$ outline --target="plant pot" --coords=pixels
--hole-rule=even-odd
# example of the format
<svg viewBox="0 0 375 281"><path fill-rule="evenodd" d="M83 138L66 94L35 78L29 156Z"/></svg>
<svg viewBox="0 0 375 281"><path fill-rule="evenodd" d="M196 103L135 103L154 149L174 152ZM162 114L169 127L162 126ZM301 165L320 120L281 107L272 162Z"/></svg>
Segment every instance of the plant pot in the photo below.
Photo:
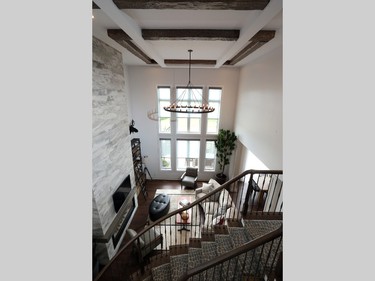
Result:
<svg viewBox="0 0 375 281"><path fill-rule="evenodd" d="M215 179L218 183L222 185L223 184L227 181L227 176L224 174L220 173L215 175Z"/></svg>

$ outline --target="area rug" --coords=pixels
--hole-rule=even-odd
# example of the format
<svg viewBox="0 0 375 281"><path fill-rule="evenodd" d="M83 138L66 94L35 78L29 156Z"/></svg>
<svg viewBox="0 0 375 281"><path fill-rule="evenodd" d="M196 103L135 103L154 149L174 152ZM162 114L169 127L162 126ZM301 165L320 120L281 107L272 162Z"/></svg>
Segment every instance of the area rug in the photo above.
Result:
<svg viewBox="0 0 375 281"><path fill-rule="evenodd" d="M188 230L183 229L183 225L176 223L178 214L162 222L160 226L156 226L160 231L163 235L163 249L166 249L166 246L176 245L183 244L188 244L190 238L200 238L201 236L200 226L201 222L200 211L199 206L195 206L190 209L190 223L184 227ZM161 194L167 194L170 198L170 204L169 213L174 211L178 208L180 200L185 199L191 202L195 201L195 190L161 189L157 189L155 193L155 197ZM160 249L160 245L159 247L155 249Z"/></svg>

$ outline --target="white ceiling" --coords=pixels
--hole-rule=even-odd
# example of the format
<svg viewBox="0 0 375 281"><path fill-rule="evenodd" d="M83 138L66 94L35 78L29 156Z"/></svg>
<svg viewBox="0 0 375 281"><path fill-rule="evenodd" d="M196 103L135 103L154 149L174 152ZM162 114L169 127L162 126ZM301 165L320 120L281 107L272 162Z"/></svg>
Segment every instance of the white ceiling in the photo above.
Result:
<svg viewBox="0 0 375 281"><path fill-rule="evenodd" d="M254 59L271 51L282 44L282 0L271 0L264 10L192 10L170 9L161 10L153 9L128 9L120 10L111 0L93 0L101 9L93 9L93 35L118 50L122 51L127 65L145 66L149 65L134 55L107 35L107 29L121 29L133 39L133 43L151 58L155 60L160 67L186 67L186 65L164 65L164 59L189 59L188 49L192 49L192 59L211 60L216 60L216 65L202 65L198 67L218 68L223 66L228 67L238 67L248 63ZM141 33L141 29L223 29L227 30L234 29L240 30L240 36L236 41L198 40L144 40ZM275 37L258 49L234 65L228 66L224 64L245 47L251 38L260 30L276 30Z"/></svg>

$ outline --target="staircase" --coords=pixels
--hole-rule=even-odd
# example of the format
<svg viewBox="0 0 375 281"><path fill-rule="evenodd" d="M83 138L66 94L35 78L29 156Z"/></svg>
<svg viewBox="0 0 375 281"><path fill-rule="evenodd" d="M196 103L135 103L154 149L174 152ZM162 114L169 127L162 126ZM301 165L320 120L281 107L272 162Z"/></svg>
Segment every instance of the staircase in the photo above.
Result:
<svg viewBox="0 0 375 281"><path fill-rule="evenodd" d="M151 259L148 267L144 273L138 271L131 276L131 280L138 281L170 281L178 280L184 276L189 269L193 269L200 265L226 253L277 229L282 227L282 220L243 220L242 225L236 226L215 226L213 235L202 235L202 238L191 238L189 245L177 245L171 246L169 253L162 258L158 257ZM270 279L269 275L275 271L269 272L264 265L268 263L276 264L282 250L280 237L278 243L273 243L275 244L273 256L264 255L258 262L251 262L251 257L245 257L245 254L236 258L226 261L192 277L189 280L255 280L254 276ZM263 250L259 246L258 253ZM277 280L275 276L273 280Z"/></svg>
<svg viewBox="0 0 375 281"><path fill-rule="evenodd" d="M282 170L247 170L186 206L173 211L147 226L131 239L127 243L103 269L93 281L111 281L130 280L134 281L157 280L167 281L200 280L204 281L215 280L257 281L264 280L282 280L282 213L283 206L282 191ZM128 253L126 249L130 249L135 245L140 245L140 238L143 234L148 233L152 227L162 232L164 242L154 250L139 263L141 270L129 272L126 262ZM215 201L218 193L225 190L230 192L231 198L237 212L230 212L230 217L226 217L224 225L217 225L207 226L205 222L211 222L211 219L201 219L203 214L210 214L210 208L204 209L201 205L207 201ZM194 210L191 217L196 219L187 227L192 231L176 230L175 222L182 212L189 209ZM215 207L210 207L215 211L220 211Z"/></svg>

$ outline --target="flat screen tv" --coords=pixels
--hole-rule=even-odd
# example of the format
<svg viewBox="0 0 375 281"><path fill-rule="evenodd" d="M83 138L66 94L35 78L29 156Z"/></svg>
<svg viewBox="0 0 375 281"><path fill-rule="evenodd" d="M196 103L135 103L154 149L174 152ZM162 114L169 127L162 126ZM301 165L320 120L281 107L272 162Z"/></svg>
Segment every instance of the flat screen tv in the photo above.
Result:
<svg viewBox="0 0 375 281"><path fill-rule="evenodd" d="M117 189L112 196L116 213L118 212L118 211L121 207L130 191L131 187L130 179L130 175L128 175L120 185Z"/></svg>

